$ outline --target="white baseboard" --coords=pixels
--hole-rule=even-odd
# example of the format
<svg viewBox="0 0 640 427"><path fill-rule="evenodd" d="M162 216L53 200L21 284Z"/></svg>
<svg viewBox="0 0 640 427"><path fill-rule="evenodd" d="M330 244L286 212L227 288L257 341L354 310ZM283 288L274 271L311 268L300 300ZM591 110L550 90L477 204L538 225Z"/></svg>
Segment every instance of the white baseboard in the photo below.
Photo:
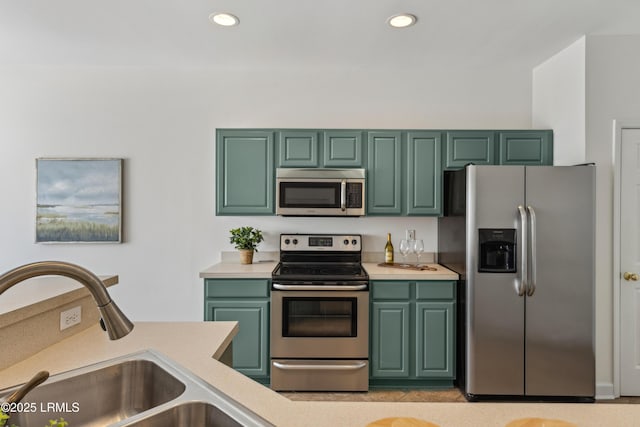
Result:
<svg viewBox="0 0 640 427"><path fill-rule="evenodd" d="M608 400L615 399L614 388L612 383L596 383L596 394L595 398L599 400Z"/></svg>

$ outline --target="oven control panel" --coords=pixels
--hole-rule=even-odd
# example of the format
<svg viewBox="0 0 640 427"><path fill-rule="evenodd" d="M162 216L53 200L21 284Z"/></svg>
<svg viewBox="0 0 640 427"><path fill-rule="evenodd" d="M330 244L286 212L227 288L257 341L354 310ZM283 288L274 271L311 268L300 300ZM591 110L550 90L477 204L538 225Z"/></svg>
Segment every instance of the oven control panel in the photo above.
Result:
<svg viewBox="0 0 640 427"><path fill-rule="evenodd" d="M282 234L280 237L280 247L281 251L349 251L360 252L362 247L361 242L362 238L361 235L318 235L296 234Z"/></svg>

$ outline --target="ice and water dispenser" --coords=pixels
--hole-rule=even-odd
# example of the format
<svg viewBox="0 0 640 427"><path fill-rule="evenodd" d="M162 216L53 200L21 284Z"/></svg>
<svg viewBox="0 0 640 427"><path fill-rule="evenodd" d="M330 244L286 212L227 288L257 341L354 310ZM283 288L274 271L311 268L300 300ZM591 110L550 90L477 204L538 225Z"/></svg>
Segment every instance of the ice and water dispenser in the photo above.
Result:
<svg viewBox="0 0 640 427"><path fill-rule="evenodd" d="M512 273L516 272L516 229L479 229L479 251L478 272L505 273Z"/></svg>

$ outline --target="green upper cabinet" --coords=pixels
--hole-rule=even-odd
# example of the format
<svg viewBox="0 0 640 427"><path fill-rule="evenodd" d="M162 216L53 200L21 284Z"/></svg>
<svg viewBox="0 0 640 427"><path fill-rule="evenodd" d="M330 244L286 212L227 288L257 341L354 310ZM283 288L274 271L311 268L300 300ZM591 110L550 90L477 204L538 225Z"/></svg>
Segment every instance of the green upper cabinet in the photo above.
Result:
<svg viewBox="0 0 640 427"><path fill-rule="evenodd" d="M363 167L363 162L362 131L341 130L323 131L323 167L352 167L359 168Z"/></svg>
<svg viewBox="0 0 640 427"><path fill-rule="evenodd" d="M277 167L292 167L305 168L328 167L348 168L363 167L363 156L362 131L346 130L278 130L277 134Z"/></svg>
<svg viewBox="0 0 640 427"><path fill-rule="evenodd" d="M499 132L499 161L501 165L553 165L553 148L552 143L553 135L551 130L545 131L503 131Z"/></svg>
<svg viewBox="0 0 640 427"><path fill-rule="evenodd" d="M470 163L481 165L553 165L553 132L549 130L382 130L334 129L218 129L216 133L216 215L273 215L275 211L275 168L365 168L367 177L366 190L366 216L433 216L442 214L442 185L444 169L459 169Z"/></svg>
<svg viewBox="0 0 640 427"><path fill-rule="evenodd" d="M441 213L442 185L441 140L441 132L433 131L409 131L407 135L407 164L406 171L407 175L406 210L406 215L437 215Z"/></svg>
<svg viewBox="0 0 640 427"><path fill-rule="evenodd" d="M495 131L473 131L461 130L459 131L450 131L446 132L445 160L445 168L450 169L455 169L464 167L467 163L472 163L476 165L490 165L495 164Z"/></svg>
<svg viewBox="0 0 640 427"><path fill-rule="evenodd" d="M306 167L311 168L319 166L319 155L318 132L301 130L299 131L291 130L289 131L282 131L278 132L278 167Z"/></svg>
<svg viewBox="0 0 640 427"><path fill-rule="evenodd" d="M367 215L402 215L402 176L401 172L402 162L402 140L400 131L375 131L367 133L367 149L368 153L367 174Z"/></svg>
<svg viewBox="0 0 640 427"><path fill-rule="evenodd" d="M456 130L446 132L446 140L443 159L445 169L459 169L470 163L477 165L553 165L553 132L549 130L516 130L506 131Z"/></svg>
<svg viewBox="0 0 640 427"><path fill-rule="evenodd" d="M216 211L217 215L274 215L274 132L265 130L218 130L216 134Z"/></svg>

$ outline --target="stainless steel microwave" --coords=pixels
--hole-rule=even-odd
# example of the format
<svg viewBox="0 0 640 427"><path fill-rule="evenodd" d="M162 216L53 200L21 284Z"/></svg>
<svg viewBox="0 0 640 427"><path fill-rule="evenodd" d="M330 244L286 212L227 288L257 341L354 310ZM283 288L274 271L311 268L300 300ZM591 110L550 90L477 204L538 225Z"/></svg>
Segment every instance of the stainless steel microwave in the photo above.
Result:
<svg viewBox="0 0 640 427"><path fill-rule="evenodd" d="M365 212L365 169L316 169L276 168L276 214L286 216L363 216Z"/></svg>

